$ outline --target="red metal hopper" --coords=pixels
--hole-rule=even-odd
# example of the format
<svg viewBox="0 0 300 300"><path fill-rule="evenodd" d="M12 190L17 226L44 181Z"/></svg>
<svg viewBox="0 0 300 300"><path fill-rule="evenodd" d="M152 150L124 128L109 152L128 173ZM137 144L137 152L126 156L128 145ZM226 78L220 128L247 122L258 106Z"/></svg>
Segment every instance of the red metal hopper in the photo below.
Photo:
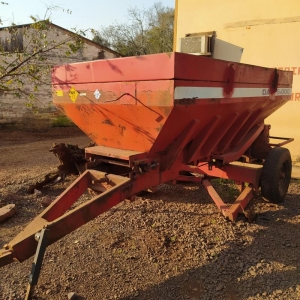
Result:
<svg viewBox="0 0 300 300"><path fill-rule="evenodd" d="M165 150L193 120L198 120L189 139L196 141L198 150L189 161L198 159L209 160L212 155L224 155L245 144L245 138L249 132L263 123L264 119L290 99L292 79L291 73L241 64L237 64L203 57L179 53L171 53L145 56L87 62L57 67L53 73L54 103L59 108L97 144L102 146L144 152L149 152L150 156ZM269 94L276 91L273 97Z"/></svg>

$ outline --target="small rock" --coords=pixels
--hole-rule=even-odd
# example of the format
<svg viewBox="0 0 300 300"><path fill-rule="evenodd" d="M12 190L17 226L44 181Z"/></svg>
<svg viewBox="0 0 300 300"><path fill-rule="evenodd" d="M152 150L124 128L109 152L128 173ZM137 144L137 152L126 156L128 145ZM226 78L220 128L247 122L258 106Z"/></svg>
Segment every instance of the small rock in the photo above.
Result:
<svg viewBox="0 0 300 300"><path fill-rule="evenodd" d="M34 189L34 195L38 195L36 196L42 195L42 192L36 189Z"/></svg>
<svg viewBox="0 0 300 300"><path fill-rule="evenodd" d="M219 291L223 289L224 288L223 284L219 284L218 286L217 284L216 291Z"/></svg>
<svg viewBox="0 0 300 300"><path fill-rule="evenodd" d="M79 295L74 292L70 292L69 294L68 292L68 300L75 300L80 299Z"/></svg>
<svg viewBox="0 0 300 300"><path fill-rule="evenodd" d="M254 270L250 270L250 274L253 276L256 276L256 272Z"/></svg>
<svg viewBox="0 0 300 300"><path fill-rule="evenodd" d="M0 209L0 222L2 222L7 219L14 215L16 211L16 207L15 204L9 204L1 208Z"/></svg>
<svg viewBox="0 0 300 300"><path fill-rule="evenodd" d="M49 288L46 292L47 295L51 293L51 290Z"/></svg>
<svg viewBox="0 0 300 300"><path fill-rule="evenodd" d="M41 205L44 207L48 207L52 202L52 199L49 197L44 197L41 201Z"/></svg>

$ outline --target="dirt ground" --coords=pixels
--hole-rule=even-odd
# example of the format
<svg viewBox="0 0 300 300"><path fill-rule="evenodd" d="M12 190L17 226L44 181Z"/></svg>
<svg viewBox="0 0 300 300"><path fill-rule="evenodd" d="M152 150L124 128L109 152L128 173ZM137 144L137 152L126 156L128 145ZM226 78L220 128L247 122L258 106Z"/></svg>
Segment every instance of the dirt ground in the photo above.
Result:
<svg viewBox="0 0 300 300"><path fill-rule="evenodd" d="M67 299L68 293L75 292L85 299L216 299L238 300L243 299L300 299L300 180L291 183L284 205L276 205L264 202L259 195L251 203L258 215L255 223L249 223L242 217L235 223L227 222L219 212L203 188L197 184L160 185L156 193L137 198L134 202L126 201L65 237L56 243L48 247L38 285L35 292L35 299ZM27 195L27 187L55 169L59 162L48 150L55 141L76 144L82 147L89 143L89 139L76 128L56 128L47 131L35 132L0 131L0 207L10 203L16 204L17 212L12 218L0 224L0 248L24 228L26 224L44 209L40 202L46 197L55 199L76 177L67 177L65 183L42 189L42 195ZM0 292L0 299L24 299L28 278L31 269L32 257L21 264L16 262L1 269ZM231 185L220 180L216 182L218 191L225 198L233 198L235 194Z"/></svg>

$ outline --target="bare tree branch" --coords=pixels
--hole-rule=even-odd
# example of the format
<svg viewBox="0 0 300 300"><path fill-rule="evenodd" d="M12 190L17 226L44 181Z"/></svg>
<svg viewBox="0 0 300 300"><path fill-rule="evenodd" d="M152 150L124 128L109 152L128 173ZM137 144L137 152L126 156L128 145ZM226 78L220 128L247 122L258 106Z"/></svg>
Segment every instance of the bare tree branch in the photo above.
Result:
<svg viewBox="0 0 300 300"><path fill-rule="evenodd" d="M58 8L55 6L51 6L46 9L45 20L41 20L37 17L31 16L33 23L29 26L18 26L14 25L1 29L0 44L0 93L11 94L19 98L24 97L28 100L28 104L33 105L34 101L38 101L36 94L41 86L50 86L50 70L52 58L57 56L57 51L59 48L64 58L74 56L83 46L83 40L79 34L85 34L84 30L71 33L66 36L62 34L54 38L51 37L53 28L50 21L53 10ZM68 9L67 13L71 13Z"/></svg>

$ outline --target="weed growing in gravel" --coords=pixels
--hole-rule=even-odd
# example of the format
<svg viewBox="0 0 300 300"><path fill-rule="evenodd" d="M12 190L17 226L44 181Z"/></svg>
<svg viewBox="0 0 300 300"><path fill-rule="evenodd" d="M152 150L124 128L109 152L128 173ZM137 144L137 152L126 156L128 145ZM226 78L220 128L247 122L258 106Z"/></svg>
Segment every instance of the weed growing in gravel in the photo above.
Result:
<svg viewBox="0 0 300 300"><path fill-rule="evenodd" d="M70 119L65 116L59 116L55 119L54 119L51 125L53 127L67 127L74 126L74 124Z"/></svg>
<svg viewBox="0 0 300 300"><path fill-rule="evenodd" d="M290 183L299 184L300 184L300 179L291 179Z"/></svg>
<svg viewBox="0 0 300 300"><path fill-rule="evenodd" d="M216 178L218 179L214 179L211 181L217 192L219 193L220 197L226 201L233 201L239 196L240 192L237 187L234 181L220 178Z"/></svg>

